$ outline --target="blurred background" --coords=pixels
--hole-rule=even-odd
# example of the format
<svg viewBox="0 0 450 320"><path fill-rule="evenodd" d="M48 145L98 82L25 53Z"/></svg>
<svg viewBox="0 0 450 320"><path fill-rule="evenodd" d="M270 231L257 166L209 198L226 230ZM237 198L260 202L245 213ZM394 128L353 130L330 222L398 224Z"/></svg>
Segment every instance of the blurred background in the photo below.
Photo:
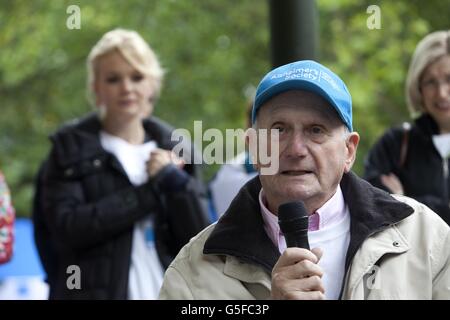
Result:
<svg viewBox="0 0 450 320"><path fill-rule="evenodd" d="M86 58L90 49L106 31L118 27L135 29L146 39L157 53L167 72L161 98L154 113L177 127L192 130L194 120L203 120L203 129L215 127L219 129L244 127L246 107L261 77L271 69L269 11L268 0L143 0L67 1L45 0L0 0L0 167L7 179L18 217L29 217L33 192L33 180L39 165L49 150L48 135L64 122L92 110L86 99ZM417 41L431 31L449 27L449 0L434 0L382 1L316 0L318 18L318 59L342 77L352 93L354 106L354 126L361 136L358 158L354 170L361 175L363 160L368 149L385 128L409 119L404 100L404 82L409 61ZM381 12L381 29L370 30L367 26L369 5L379 5ZM71 4L80 7L80 29L68 29L67 21L71 14L66 11ZM212 166L206 168L205 181L211 179L218 167Z"/></svg>
<svg viewBox="0 0 450 320"><path fill-rule="evenodd" d="M106 0L102 1L20 0L0 0L0 167L9 185L17 217L15 250L12 261L0 267L0 299L46 299L48 289L43 281L44 275L32 240L31 205L34 189L33 182L38 168L50 148L48 135L64 122L84 114L93 109L86 100L86 58L91 48L105 32L118 27L137 30L158 54L166 71L165 85L154 113L178 128L185 128L193 132L194 120L203 120L203 129L217 128L224 132L226 128L242 128L246 126L246 109L254 94L258 81L274 66L271 44L270 9L277 5L275 0ZM353 97L354 127L362 136L354 171L361 175L365 155L372 144L386 128L409 120L404 97L404 85L408 64L417 42L430 31L449 28L450 0L402 0L394 1L313 0L316 14L310 31L316 34L315 58L341 76L348 86ZM372 4L380 8L380 29L370 29L367 24L371 14L366 11ZM74 4L79 9L79 28L71 29L68 25L69 19L73 24L73 11L67 9ZM205 182L209 182L220 166L212 165L205 168ZM283 20L283 12L277 18ZM281 36L278 41L287 41Z"/></svg>

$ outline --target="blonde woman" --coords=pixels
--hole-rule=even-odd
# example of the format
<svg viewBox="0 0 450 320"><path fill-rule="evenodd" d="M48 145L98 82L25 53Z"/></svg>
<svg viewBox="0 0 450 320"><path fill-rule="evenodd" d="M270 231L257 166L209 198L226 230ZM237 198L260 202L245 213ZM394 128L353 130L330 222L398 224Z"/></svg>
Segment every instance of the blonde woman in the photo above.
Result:
<svg viewBox="0 0 450 320"><path fill-rule="evenodd" d="M390 129L375 145L369 154L365 164L365 178L374 185L393 193L406 195L416 199L427 205L441 216L450 225L450 209L449 205L450 191L449 165L450 147L450 30L433 32L426 36L417 46L411 61L406 82L406 94L409 110L415 119L412 125Z"/></svg>
<svg viewBox="0 0 450 320"><path fill-rule="evenodd" d="M155 54L146 42L134 31L116 29L105 34L90 52L87 63L88 71L88 88L99 111L64 126L51 136L52 148L50 155L39 176L42 188L36 193L34 213L37 222L36 239L46 269L50 286L50 298L62 299L156 299L165 269L182 246L193 236L208 224L204 188L198 176L198 166L189 164L189 158L179 159L170 151L176 143L171 141L171 127L151 115L162 86L163 71ZM46 243L46 236L51 242L52 249Z"/></svg>

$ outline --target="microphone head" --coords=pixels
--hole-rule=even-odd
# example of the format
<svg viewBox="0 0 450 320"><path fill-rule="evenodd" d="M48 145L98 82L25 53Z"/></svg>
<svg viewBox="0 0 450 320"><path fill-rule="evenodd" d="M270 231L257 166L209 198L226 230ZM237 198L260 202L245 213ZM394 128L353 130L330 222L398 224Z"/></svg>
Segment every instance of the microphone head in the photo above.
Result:
<svg viewBox="0 0 450 320"><path fill-rule="evenodd" d="M284 234L301 230L308 230L309 220L309 216L307 211L302 201L294 201L292 202L288 202L280 205L278 211L278 217L280 228Z"/></svg>

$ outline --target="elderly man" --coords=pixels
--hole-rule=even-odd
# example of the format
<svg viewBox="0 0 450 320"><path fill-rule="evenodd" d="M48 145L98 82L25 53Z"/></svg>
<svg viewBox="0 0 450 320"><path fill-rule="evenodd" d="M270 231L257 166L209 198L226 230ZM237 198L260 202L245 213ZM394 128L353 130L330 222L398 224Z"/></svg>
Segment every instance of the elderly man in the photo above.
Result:
<svg viewBox="0 0 450 320"><path fill-rule="evenodd" d="M166 272L160 298L165 299L429 299L450 299L450 228L433 212L425 206L407 197L393 196L370 185L351 172L360 136L352 128L351 96L343 81L330 70L313 61L300 61L276 68L265 76L258 87L253 110L254 129L274 129L279 132L278 150L279 169L272 175L260 175L247 183L239 192L225 214L216 224L207 228L190 241L180 252ZM294 200L302 200L309 214L308 235L312 250L300 248L286 248L284 236L280 230L277 217L279 205ZM261 173L261 163L255 165ZM267 140L269 150L274 149Z"/></svg>

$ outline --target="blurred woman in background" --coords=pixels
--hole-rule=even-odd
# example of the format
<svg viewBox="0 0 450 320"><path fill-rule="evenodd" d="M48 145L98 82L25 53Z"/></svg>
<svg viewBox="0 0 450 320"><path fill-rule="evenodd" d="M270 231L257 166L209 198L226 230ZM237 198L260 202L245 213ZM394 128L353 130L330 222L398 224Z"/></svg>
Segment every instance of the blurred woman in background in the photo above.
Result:
<svg viewBox="0 0 450 320"><path fill-rule="evenodd" d="M419 42L414 53L410 64L406 82L406 99L410 112L415 119L412 125L406 124L402 127L392 128L385 133L369 153L365 163L365 178L374 185L393 193L409 196L425 204L441 216L450 225L450 209L449 205L450 195L449 163L450 149L450 30L431 33Z"/></svg>
<svg viewBox="0 0 450 320"><path fill-rule="evenodd" d="M42 262L50 266L52 274L48 275L50 286L50 298L75 299L153 299L157 298L165 269L184 244L207 225L206 194L200 178L198 165L192 165L191 155L184 154L184 159L177 158L170 150L176 145L171 140L172 127L151 115L162 86L163 71L155 54L146 42L134 31L116 29L105 34L90 52L87 63L88 71L88 88L93 94L98 112L67 124L51 136L52 148L49 157L40 173L42 189L36 193L34 216L39 215L40 208L48 232L37 226L36 233L49 236L53 246L52 261ZM38 235L36 239L43 261L48 257L43 238ZM78 286L75 278L77 269L67 269L73 265L79 267L80 277ZM67 285L73 280L72 291Z"/></svg>

